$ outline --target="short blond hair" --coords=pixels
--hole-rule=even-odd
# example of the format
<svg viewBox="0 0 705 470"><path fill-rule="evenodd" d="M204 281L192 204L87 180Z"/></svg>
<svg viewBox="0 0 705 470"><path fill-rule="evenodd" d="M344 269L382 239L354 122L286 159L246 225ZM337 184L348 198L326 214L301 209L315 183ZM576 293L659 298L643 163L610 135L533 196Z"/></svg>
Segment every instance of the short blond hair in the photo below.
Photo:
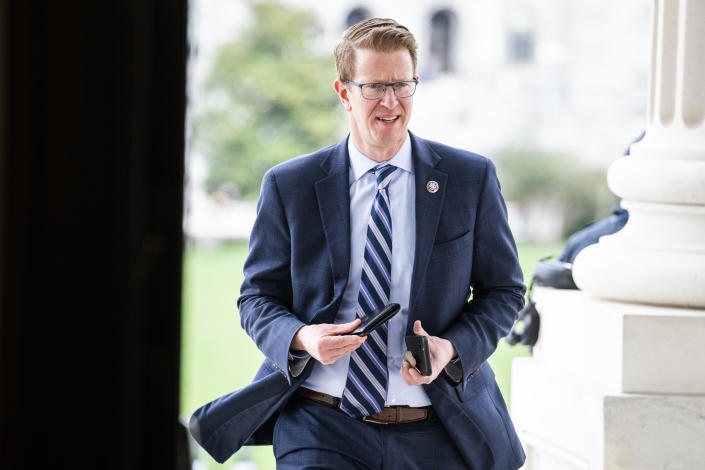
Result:
<svg viewBox="0 0 705 470"><path fill-rule="evenodd" d="M412 60L414 75L416 74L418 45L412 33L404 26L392 19L384 18L371 18L357 23L349 27L343 34L341 39L335 47L334 54L338 79L343 80L353 80L355 71L355 49L369 49L379 52L391 52L401 49L408 49Z"/></svg>

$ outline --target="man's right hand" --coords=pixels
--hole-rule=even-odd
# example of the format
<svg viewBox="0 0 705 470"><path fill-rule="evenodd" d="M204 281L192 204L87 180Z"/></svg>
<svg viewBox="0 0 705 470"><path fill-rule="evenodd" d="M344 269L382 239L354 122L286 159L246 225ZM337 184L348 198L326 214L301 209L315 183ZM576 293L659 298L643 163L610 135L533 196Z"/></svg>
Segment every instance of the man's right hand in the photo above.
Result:
<svg viewBox="0 0 705 470"><path fill-rule="evenodd" d="M307 325L299 329L292 341L290 350L304 350L321 363L325 365L334 363L336 360L358 348L367 338L354 335L344 335L352 331L361 323L360 319L356 319L355 321L342 324L321 324Z"/></svg>

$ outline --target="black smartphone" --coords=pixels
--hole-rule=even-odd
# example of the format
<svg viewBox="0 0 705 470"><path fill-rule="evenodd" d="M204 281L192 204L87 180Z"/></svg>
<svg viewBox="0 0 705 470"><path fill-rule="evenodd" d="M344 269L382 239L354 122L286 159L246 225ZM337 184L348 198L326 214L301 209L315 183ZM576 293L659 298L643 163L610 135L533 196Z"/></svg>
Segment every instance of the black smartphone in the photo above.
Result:
<svg viewBox="0 0 705 470"><path fill-rule="evenodd" d="M374 314L367 316L355 330L347 334L362 336L367 336L374 330L390 319L400 311L400 305L397 303L391 303L375 311Z"/></svg>
<svg viewBox="0 0 705 470"><path fill-rule="evenodd" d="M432 370L428 340L426 336L409 335L405 337L407 349L413 357L415 363L410 362L412 366L416 368L422 376L429 376L432 374Z"/></svg>

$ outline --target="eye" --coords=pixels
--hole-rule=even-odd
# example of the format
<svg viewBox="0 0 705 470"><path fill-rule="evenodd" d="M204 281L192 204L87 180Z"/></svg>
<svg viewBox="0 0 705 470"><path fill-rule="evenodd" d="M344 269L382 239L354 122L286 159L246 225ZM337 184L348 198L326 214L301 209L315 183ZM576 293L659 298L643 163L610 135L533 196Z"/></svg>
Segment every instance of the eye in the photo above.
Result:
<svg viewBox="0 0 705 470"><path fill-rule="evenodd" d="M371 83L363 85L367 88L371 90L379 90L379 89L384 87L384 85L380 83Z"/></svg>
<svg viewBox="0 0 705 470"><path fill-rule="evenodd" d="M393 85L393 86L396 91L399 91L408 89L410 86L411 85L407 82L398 82Z"/></svg>

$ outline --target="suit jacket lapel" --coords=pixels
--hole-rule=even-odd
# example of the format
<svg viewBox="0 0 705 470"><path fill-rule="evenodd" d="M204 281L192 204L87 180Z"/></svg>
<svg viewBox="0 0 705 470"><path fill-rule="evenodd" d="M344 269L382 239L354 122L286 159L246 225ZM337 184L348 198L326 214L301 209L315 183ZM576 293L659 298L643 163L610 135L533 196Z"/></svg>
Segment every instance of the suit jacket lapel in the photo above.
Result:
<svg viewBox="0 0 705 470"><path fill-rule="evenodd" d="M326 175L314 184L323 228L327 243L334 276L335 298L342 296L347 282L350 264L350 234L349 165L346 138L332 149L320 165ZM415 214L416 218L416 244L409 305L410 315L406 330L411 333L414 321L417 317L414 309L430 257L445 199L446 186L448 175L434 168L441 159L425 142L410 133L412 146L416 192ZM439 187L436 193L432 193L427 190L428 181L435 181ZM332 318L324 321L334 322Z"/></svg>
<svg viewBox="0 0 705 470"><path fill-rule="evenodd" d="M407 324L407 334L412 334L413 323L418 316L415 307L434 243L441 213L444 205L446 186L448 175L434 168L441 159L423 140L417 138L410 133L412 145L412 156L414 164L414 171L416 194L416 207L415 211L416 221L416 245L414 263L412 275L409 309L410 314ZM427 183L434 180L438 185L438 189L434 194L427 189Z"/></svg>
<svg viewBox="0 0 705 470"><path fill-rule="evenodd" d="M321 164L321 168L327 175L315 183L315 188L320 214L330 256L334 278L335 298L342 295L348 278L350 261L350 237L349 164L348 163L347 138L335 146ZM330 319L331 324L334 319Z"/></svg>

